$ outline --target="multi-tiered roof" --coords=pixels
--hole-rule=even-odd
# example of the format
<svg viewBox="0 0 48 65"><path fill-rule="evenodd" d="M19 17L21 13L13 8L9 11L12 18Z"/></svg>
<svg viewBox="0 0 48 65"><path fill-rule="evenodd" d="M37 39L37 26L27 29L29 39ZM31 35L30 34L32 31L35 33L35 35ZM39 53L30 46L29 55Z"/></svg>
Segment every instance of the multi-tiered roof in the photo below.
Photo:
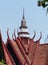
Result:
<svg viewBox="0 0 48 65"><path fill-rule="evenodd" d="M1 56L5 58L2 59L5 59L6 65L48 65L48 44L43 43L45 44L40 44L40 40L42 36L42 33L40 37L37 41L34 41L34 39L36 34L34 31L34 35L33 38L28 37L28 34L29 34L26 30L27 28L26 23L26 21L24 17L24 13L23 16L23 18L21 22L20 31L19 33L18 31L18 35L20 36L16 37L15 32L15 30L13 36L12 35L12 40L9 35L8 30L7 31L7 38L8 36L7 41L5 45L4 42L3 43L1 32L0 33L0 51L1 53L0 58ZM25 32L26 32L28 33L24 33ZM25 36L25 34L26 34L26 35ZM1 51L1 49L2 49L2 50ZM3 51L3 52L2 53L2 51ZM2 56L2 54L3 54L3 55ZM24 29L25 29L25 30L24 30Z"/></svg>

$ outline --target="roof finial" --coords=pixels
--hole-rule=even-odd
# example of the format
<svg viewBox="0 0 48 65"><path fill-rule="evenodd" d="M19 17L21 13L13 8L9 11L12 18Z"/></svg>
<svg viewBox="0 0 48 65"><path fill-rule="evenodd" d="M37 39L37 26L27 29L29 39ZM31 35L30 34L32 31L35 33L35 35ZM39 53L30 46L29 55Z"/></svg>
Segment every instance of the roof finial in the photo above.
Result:
<svg viewBox="0 0 48 65"><path fill-rule="evenodd" d="M8 31L9 33L9 28L7 28L7 36L9 39L9 34Z"/></svg>
<svg viewBox="0 0 48 65"><path fill-rule="evenodd" d="M34 39L36 35L35 29L34 31L34 35L32 39Z"/></svg>
<svg viewBox="0 0 48 65"><path fill-rule="evenodd" d="M23 9L23 20L24 18L24 7Z"/></svg>

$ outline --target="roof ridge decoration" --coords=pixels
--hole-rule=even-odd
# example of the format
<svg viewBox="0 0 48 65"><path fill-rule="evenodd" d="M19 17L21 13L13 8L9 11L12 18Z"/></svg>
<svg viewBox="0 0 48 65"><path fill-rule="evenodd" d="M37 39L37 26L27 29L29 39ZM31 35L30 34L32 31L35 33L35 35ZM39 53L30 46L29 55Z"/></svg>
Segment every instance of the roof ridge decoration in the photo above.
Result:
<svg viewBox="0 0 48 65"><path fill-rule="evenodd" d="M39 42L40 42L40 41L42 37L42 32L40 32L40 36L38 40L36 41L34 41L34 43Z"/></svg>
<svg viewBox="0 0 48 65"><path fill-rule="evenodd" d="M15 40L16 38L16 32L15 34L16 30L14 28L14 33L12 35L12 39Z"/></svg>
<svg viewBox="0 0 48 65"><path fill-rule="evenodd" d="M35 29L34 32L34 36L31 38L34 39L36 35Z"/></svg>
<svg viewBox="0 0 48 65"><path fill-rule="evenodd" d="M42 32L40 32L40 36L39 41L41 40L42 36Z"/></svg>
<svg viewBox="0 0 48 65"><path fill-rule="evenodd" d="M13 33L12 35L12 39L15 40L13 36Z"/></svg>
<svg viewBox="0 0 48 65"><path fill-rule="evenodd" d="M9 40L9 28L7 28L7 37Z"/></svg>
<svg viewBox="0 0 48 65"><path fill-rule="evenodd" d="M16 40L16 32L15 34L16 30L14 28L14 36Z"/></svg>

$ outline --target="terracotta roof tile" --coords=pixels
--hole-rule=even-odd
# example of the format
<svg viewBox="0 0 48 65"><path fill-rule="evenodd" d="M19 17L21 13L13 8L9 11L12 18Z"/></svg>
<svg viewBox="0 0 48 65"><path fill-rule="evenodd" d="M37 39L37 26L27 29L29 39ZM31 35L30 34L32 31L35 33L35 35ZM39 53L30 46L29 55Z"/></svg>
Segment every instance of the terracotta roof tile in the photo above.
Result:
<svg viewBox="0 0 48 65"><path fill-rule="evenodd" d="M2 46L3 44L4 55L5 55L6 63L8 65L15 65L14 61L7 48L5 44L3 42Z"/></svg>
<svg viewBox="0 0 48 65"><path fill-rule="evenodd" d="M48 49L48 45L39 45L36 50L35 56L34 57L33 64L31 65L46 65L46 58Z"/></svg>
<svg viewBox="0 0 48 65"><path fill-rule="evenodd" d="M20 49L20 50L22 53L27 63L30 65L31 63L28 56L26 54L19 40L17 39L16 38L16 42L18 46Z"/></svg>
<svg viewBox="0 0 48 65"><path fill-rule="evenodd" d="M30 47L28 56L31 62L32 62L35 54L36 48L36 44L34 44L32 43Z"/></svg>
<svg viewBox="0 0 48 65"><path fill-rule="evenodd" d="M21 64L24 65L25 61L25 60L18 46L15 41L14 41L10 39L10 43L14 51L14 52L16 55ZM24 61L24 62L23 63L23 61Z"/></svg>

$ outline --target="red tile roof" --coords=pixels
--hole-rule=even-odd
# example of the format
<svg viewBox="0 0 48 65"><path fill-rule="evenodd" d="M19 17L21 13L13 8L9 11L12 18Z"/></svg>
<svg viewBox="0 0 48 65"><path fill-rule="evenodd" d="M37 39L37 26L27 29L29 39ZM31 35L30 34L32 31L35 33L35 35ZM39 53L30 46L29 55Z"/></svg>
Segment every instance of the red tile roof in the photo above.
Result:
<svg viewBox="0 0 48 65"><path fill-rule="evenodd" d="M19 46L20 50L22 53L28 64L30 65L31 63L28 56L26 54L22 46L21 45L20 41L17 39L16 38L16 43L18 43L18 48Z"/></svg>
<svg viewBox="0 0 48 65"><path fill-rule="evenodd" d="M12 57L9 52L5 44L3 43L2 42L4 53L7 65L15 65L15 64Z"/></svg>
<svg viewBox="0 0 48 65"><path fill-rule="evenodd" d="M48 45L39 45L36 50L34 58L33 63L32 65L46 65L47 53L48 49Z"/></svg>
<svg viewBox="0 0 48 65"><path fill-rule="evenodd" d="M18 64L15 64L14 60L7 47L8 44L10 44L14 52L14 53L17 57L17 58L21 64L22 65L48 65L48 44L40 44L40 40L34 41L33 39L25 38L26 39L20 38L16 38L13 40L9 38L11 37L8 37L7 44L6 46L4 43L2 44L3 46L4 53L6 60L7 65L16 65ZM26 54L26 50L28 50L28 54ZM0 35L0 42L2 40L1 37ZM40 36L40 38L41 38L41 37ZM4 41L2 41L2 42L3 42ZM9 64L8 63L9 61Z"/></svg>
<svg viewBox="0 0 48 65"><path fill-rule="evenodd" d="M14 40L9 39L9 42L13 49L13 50L21 64L24 65L25 61L25 60L18 46ZM23 63L23 61L24 61L24 62Z"/></svg>
<svg viewBox="0 0 48 65"><path fill-rule="evenodd" d="M32 43L31 42L31 46L30 47L28 56L31 62L33 62L34 57L37 45Z"/></svg>

